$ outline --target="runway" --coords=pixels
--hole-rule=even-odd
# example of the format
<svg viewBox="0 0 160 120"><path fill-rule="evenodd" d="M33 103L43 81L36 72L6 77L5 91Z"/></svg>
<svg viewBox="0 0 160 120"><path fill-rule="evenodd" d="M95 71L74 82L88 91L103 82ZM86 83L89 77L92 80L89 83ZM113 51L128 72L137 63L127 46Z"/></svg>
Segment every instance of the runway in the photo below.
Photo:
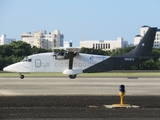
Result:
<svg viewBox="0 0 160 120"><path fill-rule="evenodd" d="M160 118L160 78L151 77L149 78L123 77L119 78L107 77L96 77L92 78L86 77L81 77L71 80L66 77L60 78L62 77L34 78L32 77L23 79L7 77L8 78L2 77L0 79L0 119L28 119L65 120L65 119L70 120L83 120L98 119L102 120L108 118L106 119L112 120L119 119L126 120L130 119L135 120L144 119L148 120L152 119L157 120ZM119 103L119 94L118 96L119 89L119 85L124 84L126 89L125 99L125 103L127 103L140 106L140 108L132 109L108 109L103 106L107 104L112 104Z"/></svg>
<svg viewBox="0 0 160 120"><path fill-rule="evenodd" d="M152 77L148 78L124 77L119 78L105 77L96 77L92 78L86 77L81 77L74 79L70 79L67 77L59 78L61 77L57 77L49 78L51 77L45 78L26 78L22 80L19 78L13 78L7 77L9 78L0 78L0 96L7 95L11 96L24 95L22 96L31 95L117 95L119 91L119 87L121 84L125 85L126 91L126 95L160 95L160 78L156 78Z"/></svg>

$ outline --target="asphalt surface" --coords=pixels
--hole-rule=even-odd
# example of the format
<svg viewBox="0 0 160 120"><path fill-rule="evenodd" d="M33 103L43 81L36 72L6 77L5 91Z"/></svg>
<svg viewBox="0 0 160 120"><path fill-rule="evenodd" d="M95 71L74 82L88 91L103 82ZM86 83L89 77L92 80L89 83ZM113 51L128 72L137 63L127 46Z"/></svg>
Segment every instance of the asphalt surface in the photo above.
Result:
<svg viewBox="0 0 160 120"><path fill-rule="evenodd" d="M160 120L160 78L136 78L132 79L128 78L84 78L80 78L76 80L70 80L63 78L48 78L44 79L38 78L29 78L24 80L20 80L16 78L0 78L0 119L4 120L7 119L18 120L16 119L29 120L35 119L40 120L77 120L107 120L129 120L139 120L143 119L148 120ZM105 108L104 105L110 105L119 103L120 99L118 93L118 86L123 82L126 86L126 94L124 97L124 103L135 105L139 106L141 108L115 108L113 109Z"/></svg>
<svg viewBox="0 0 160 120"><path fill-rule="evenodd" d="M117 103L119 103L119 96L1 96L0 99L0 119L94 119L120 119L118 118L125 119L136 119L134 120L141 119L156 119L158 120L160 117L160 96L125 96L124 98L124 102L128 104L141 106L139 107L141 108L116 108L112 109L108 108L105 108L104 105L109 105Z"/></svg>
<svg viewBox="0 0 160 120"><path fill-rule="evenodd" d="M44 78L26 78L22 80L19 78L12 78L8 77L10 78L0 78L0 96L24 96L31 95L29 96L46 95L87 95L91 96L96 95L117 95L119 91L119 87L121 84L125 85L126 91L125 95L134 95L132 96L141 95L147 95L145 96L152 95L156 95L154 96L160 95L160 78L150 77L146 78L130 77L111 78L113 77L108 78L102 77L95 77L91 78L91 77L84 78L78 77L75 79L71 80L67 77L59 78L52 78L48 77Z"/></svg>

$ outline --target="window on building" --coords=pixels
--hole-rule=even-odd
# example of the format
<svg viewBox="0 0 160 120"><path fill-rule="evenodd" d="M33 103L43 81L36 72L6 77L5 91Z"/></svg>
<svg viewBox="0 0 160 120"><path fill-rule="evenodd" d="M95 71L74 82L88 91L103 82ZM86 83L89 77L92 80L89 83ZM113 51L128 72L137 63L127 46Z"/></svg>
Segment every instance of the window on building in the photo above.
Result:
<svg viewBox="0 0 160 120"><path fill-rule="evenodd" d="M95 48L95 44L93 44L93 50Z"/></svg>
<svg viewBox="0 0 160 120"><path fill-rule="evenodd" d="M97 43L96 45L96 50L97 48Z"/></svg>
<svg viewBox="0 0 160 120"><path fill-rule="evenodd" d="M100 44L98 44L98 49L100 49Z"/></svg>
<svg viewBox="0 0 160 120"><path fill-rule="evenodd" d="M105 44L103 44L103 49L105 49Z"/></svg>
<svg viewBox="0 0 160 120"><path fill-rule="evenodd" d="M102 43L101 45L101 49L104 49L102 47Z"/></svg>
<svg viewBox="0 0 160 120"><path fill-rule="evenodd" d="M106 50L108 47L106 43L106 45Z"/></svg>
<svg viewBox="0 0 160 120"><path fill-rule="evenodd" d="M143 31L143 35L145 35L145 31Z"/></svg>
<svg viewBox="0 0 160 120"><path fill-rule="evenodd" d="M108 45L108 49L110 49L110 42Z"/></svg>

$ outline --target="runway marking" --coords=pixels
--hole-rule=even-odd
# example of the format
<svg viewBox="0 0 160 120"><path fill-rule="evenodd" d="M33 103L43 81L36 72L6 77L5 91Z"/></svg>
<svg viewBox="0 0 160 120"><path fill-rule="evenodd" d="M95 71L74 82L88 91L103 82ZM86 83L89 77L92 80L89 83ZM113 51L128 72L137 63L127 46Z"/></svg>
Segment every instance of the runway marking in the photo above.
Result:
<svg viewBox="0 0 160 120"><path fill-rule="evenodd" d="M16 93L10 90L0 90L0 94L3 95L20 95L20 93Z"/></svg>

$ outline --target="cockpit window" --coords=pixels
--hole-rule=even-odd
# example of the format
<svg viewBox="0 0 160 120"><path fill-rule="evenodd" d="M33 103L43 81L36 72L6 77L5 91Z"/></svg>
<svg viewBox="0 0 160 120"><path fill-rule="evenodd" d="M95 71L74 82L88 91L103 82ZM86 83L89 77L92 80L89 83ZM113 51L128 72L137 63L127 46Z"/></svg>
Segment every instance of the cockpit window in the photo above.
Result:
<svg viewBox="0 0 160 120"><path fill-rule="evenodd" d="M22 62L26 62L27 60L26 56L22 61Z"/></svg>
<svg viewBox="0 0 160 120"><path fill-rule="evenodd" d="M24 62L32 62L32 59L28 59L28 57L26 57L21 61Z"/></svg>
<svg viewBox="0 0 160 120"><path fill-rule="evenodd" d="M28 59L28 62L32 62L32 59Z"/></svg>

